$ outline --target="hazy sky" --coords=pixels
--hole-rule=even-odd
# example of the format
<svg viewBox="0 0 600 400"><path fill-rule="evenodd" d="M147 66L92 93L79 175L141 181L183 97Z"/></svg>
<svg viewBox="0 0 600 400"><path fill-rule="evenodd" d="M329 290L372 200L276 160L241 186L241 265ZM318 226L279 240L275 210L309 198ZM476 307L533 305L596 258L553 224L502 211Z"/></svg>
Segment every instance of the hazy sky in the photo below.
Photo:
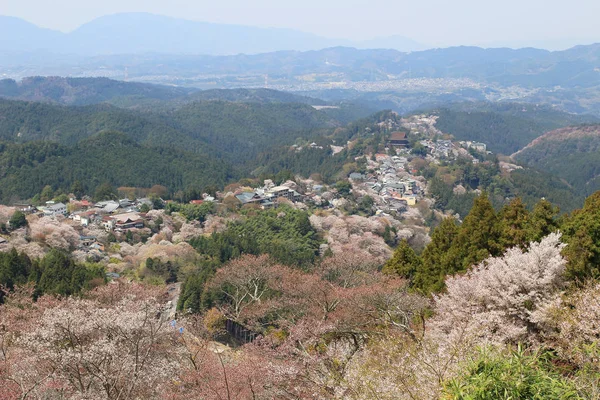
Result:
<svg viewBox="0 0 600 400"><path fill-rule="evenodd" d="M440 46L463 44L539 43L545 41L575 41L600 42L600 26L598 19L600 8L600 0L350 0L120 0L0 0L0 15L9 15L23 18L38 25L68 32L98 16L121 12L147 12L202 21L269 27L289 27L329 37L356 39L368 39L379 36L402 35L426 44Z"/></svg>

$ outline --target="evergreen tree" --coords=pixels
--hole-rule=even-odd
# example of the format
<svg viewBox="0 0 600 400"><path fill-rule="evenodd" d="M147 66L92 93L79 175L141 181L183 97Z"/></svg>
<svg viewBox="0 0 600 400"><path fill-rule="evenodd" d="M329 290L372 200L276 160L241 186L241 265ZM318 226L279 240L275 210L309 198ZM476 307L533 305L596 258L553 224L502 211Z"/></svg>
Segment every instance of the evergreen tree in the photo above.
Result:
<svg viewBox="0 0 600 400"><path fill-rule="evenodd" d="M12 229L17 229L27 225L27 220L25 214L18 210L11 216L11 217L9 221L10 227Z"/></svg>
<svg viewBox="0 0 600 400"><path fill-rule="evenodd" d="M529 242L529 233L530 217L529 213L521 199L522 198L516 198L503 208L499 216L500 222L500 244L504 249L518 246L522 248L526 247Z"/></svg>
<svg viewBox="0 0 600 400"><path fill-rule="evenodd" d="M405 239L401 240L392 257L384 266L382 272L391 275L397 275L411 280L421 263L420 259Z"/></svg>
<svg viewBox="0 0 600 400"><path fill-rule="evenodd" d="M46 185L42 190L42 191L39 198L40 203L44 203L51 200L54 196L54 192L51 186L50 185Z"/></svg>
<svg viewBox="0 0 600 400"><path fill-rule="evenodd" d="M527 234L529 241L534 241L539 242L544 237L558 229L558 225L556 218L559 213L559 208L552 205L549 201L542 199L535 206L530 216L530 221L528 225L528 232Z"/></svg>
<svg viewBox="0 0 600 400"><path fill-rule="evenodd" d="M439 226L434 231L431 238L432 239L423 252L421 256L422 262L417 265L412 283L412 286L419 291L426 293L441 291L444 287L445 276L449 273L455 271L457 267L454 259L450 257L450 250L459 233L459 229L454 218L445 218Z"/></svg>
<svg viewBox="0 0 600 400"><path fill-rule="evenodd" d="M562 252L568 260L567 269L567 276L571 279L583 283L590 278L596 279L600 278L600 190L587 198L582 209L574 211L572 215L566 220L562 227L563 233L563 239L568 245Z"/></svg>
<svg viewBox="0 0 600 400"><path fill-rule="evenodd" d="M500 255L503 249L500 243L500 229L496 213L486 193L485 192L475 199L473 206L460 228L457 238L451 250L452 256L456 257L456 261L459 269L453 272L463 271L491 256L496 256Z"/></svg>
<svg viewBox="0 0 600 400"><path fill-rule="evenodd" d="M106 182L97 187L94 196L95 201L111 200L115 200L118 198L116 190L110 183Z"/></svg>
<svg viewBox="0 0 600 400"><path fill-rule="evenodd" d="M79 180L76 180L71 186L70 191L74 194L76 198L80 200L85 194L85 191L82 184Z"/></svg>

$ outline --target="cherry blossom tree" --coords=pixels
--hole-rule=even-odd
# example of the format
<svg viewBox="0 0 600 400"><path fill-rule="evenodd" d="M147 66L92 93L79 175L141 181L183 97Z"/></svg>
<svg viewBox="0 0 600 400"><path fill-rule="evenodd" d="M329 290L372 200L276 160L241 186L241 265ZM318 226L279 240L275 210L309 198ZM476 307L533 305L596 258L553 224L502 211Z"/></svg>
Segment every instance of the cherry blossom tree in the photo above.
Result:
<svg viewBox="0 0 600 400"><path fill-rule="evenodd" d="M560 241L560 234L551 234L537 243L531 243L529 249L524 251L518 248L509 249L502 257L489 258L464 275L453 276L446 279L447 293L435 298L437 316L430 321L429 329L438 336L453 335L466 327L472 337L479 342L504 343L516 343L520 341L531 341L541 328L539 311L558 297L565 285L564 274L566 263L560 252L564 246Z"/></svg>
<svg viewBox="0 0 600 400"><path fill-rule="evenodd" d="M17 398L48 398L56 395L65 398L114 399L149 398L156 397L163 383L175 377L179 366L179 346L173 346L177 333L170 328L162 314L162 308L154 295L155 289L148 290L138 285L132 285L128 294L121 285L109 285L90 294L88 298L70 298L59 300L45 296L34 303L26 301L24 296L19 297L20 305L11 300L2 306L3 344L7 338L12 348L2 353L5 360L2 370L2 380L9 383ZM3 323L12 318L10 325ZM26 314L21 310L27 306Z"/></svg>

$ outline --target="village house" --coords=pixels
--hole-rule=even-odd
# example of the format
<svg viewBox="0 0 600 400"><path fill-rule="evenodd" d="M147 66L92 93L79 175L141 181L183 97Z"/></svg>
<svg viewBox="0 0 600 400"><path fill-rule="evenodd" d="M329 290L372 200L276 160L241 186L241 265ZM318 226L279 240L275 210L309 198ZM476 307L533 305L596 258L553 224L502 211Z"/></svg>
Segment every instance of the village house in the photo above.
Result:
<svg viewBox="0 0 600 400"><path fill-rule="evenodd" d="M61 203L47 203L47 207L41 207L41 210L44 214L44 216L55 217L59 215L63 215L63 216L67 214L67 208L65 204Z"/></svg>
<svg viewBox="0 0 600 400"><path fill-rule="evenodd" d="M269 199L274 199L285 198L293 202L301 201L302 197L299 193L286 186L277 186L265 192L265 197Z"/></svg>
<svg viewBox="0 0 600 400"><path fill-rule="evenodd" d="M144 227L144 221L138 213L132 213L118 214L113 217L114 221L114 231L124 231L135 228L139 229Z"/></svg>
<svg viewBox="0 0 600 400"><path fill-rule="evenodd" d="M37 209L36 208L35 206L27 203L17 203L19 204L15 204L14 207L21 212L25 213L26 214L30 214L35 213Z"/></svg>
<svg viewBox="0 0 600 400"><path fill-rule="evenodd" d="M72 215L72 217L73 221L78 222L83 226L89 226L93 220L93 218L96 214L95 211L87 211L83 212L80 212Z"/></svg>
<svg viewBox="0 0 600 400"><path fill-rule="evenodd" d="M103 202L96 203L95 206L101 210L98 211L105 214L109 214L115 212L120 206L118 202L114 201L101 201Z"/></svg>

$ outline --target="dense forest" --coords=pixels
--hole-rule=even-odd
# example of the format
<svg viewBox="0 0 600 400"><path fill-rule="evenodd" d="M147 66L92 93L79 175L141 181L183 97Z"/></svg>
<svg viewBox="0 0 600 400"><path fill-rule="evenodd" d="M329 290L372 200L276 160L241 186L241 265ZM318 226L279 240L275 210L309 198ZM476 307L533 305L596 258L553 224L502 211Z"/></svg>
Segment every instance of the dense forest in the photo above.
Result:
<svg viewBox="0 0 600 400"><path fill-rule="evenodd" d="M97 187L108 182L113 186L149 187L156 184L163 185L174 192L192 187L222 186L235 178L239 179L241 172L221 160L170 148L141 146L126 135L118 132L103 132L81 141L73 147L67 147L48 142L32 142L23 144L7 143L0 143L0 181L2 185L0 196L4 202L8 202L31 198L47 185L58 191L68 192L76 181L82 185L84 193L93 194Z"/></svg>
<svg viewBox="0 0 600 400"><path fill-rule="evenodd" d="M488 149L496 153L509 155L524 147L530 142L544 133L557 128L596 121L597 119L591 116L570 114L556 110L551 107L509 103L505 104L479 103L460 103L449 107L442 108L435 111L438 116L437 128L446 133L452 134L457 140L466 140L482 142L488 144Z"/></svg>
<svg viewBox="0 0 600 400"><path fill-rule="evenodd" d="M514 155L515 159L537 169L545 171L568 182L577 192L588 195L594 192L600 188L600 182L597 178L600 174L599 164L600 158L600 125L584 125L577 127L565 128L550 132L536 139L529 145Z"/></svg>
<svg viewBox="0 0 600 400"><path fill-rule="evenodd" d="M219 101L208 101L192 103L174 111L147 113L122 109L107 105L95 105L83 107L67 107L41 103L0 100L0 139L19 142L43 140L72 145L96 133L106 130L114 130L124 132L138 143L150 146L168 146L184 150L210 154L219 157L226 157L237 162L243 161L274 145L287 143L314 130L339 125L335 120L307 105L291 103L235 103Z"/></svg>

